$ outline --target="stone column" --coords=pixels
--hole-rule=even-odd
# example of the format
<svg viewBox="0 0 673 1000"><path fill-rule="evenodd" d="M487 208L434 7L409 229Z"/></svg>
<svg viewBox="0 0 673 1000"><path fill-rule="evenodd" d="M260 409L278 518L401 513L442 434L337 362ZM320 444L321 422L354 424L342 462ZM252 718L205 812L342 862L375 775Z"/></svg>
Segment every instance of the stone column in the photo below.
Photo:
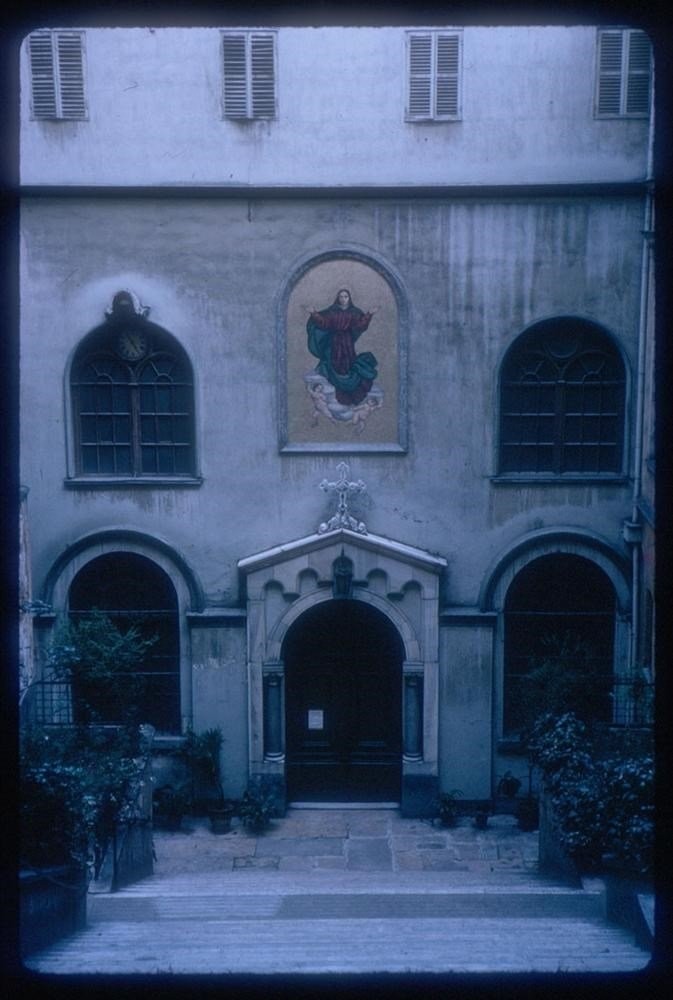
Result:
<svg viewBox="0 0 673 1000"><path fill-rule="evenodd" d="M421 674L406 674L404 678L404 745L403 752L405 760L421 760L423 756L423 729L422 725L423 715L422 707L423 697L423 680Z"/></svg>
<svg viewBox="0 0 673 1000"><path fill-rule="evenodd" d="M264 736L264 760L279 760L283 759L282 692L282 685L283 675L279 672L265 673L263 680L263 696L264 702L263 706L264 718L263 724Z"/></svg>

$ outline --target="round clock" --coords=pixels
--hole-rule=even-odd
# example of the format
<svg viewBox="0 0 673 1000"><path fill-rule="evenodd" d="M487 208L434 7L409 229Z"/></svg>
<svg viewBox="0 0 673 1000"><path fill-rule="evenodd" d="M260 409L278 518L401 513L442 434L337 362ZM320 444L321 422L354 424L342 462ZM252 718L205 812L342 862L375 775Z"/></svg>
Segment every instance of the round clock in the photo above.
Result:
<svg viewBox="0 0 673 1000"><path fill-rule="evenodd" d="M146 354L148 347L147 340L141 333L134 331L126 331L120 334L117 343L117 348L120 355L125 359L131 361L135 361L140 359Z"/></svg>

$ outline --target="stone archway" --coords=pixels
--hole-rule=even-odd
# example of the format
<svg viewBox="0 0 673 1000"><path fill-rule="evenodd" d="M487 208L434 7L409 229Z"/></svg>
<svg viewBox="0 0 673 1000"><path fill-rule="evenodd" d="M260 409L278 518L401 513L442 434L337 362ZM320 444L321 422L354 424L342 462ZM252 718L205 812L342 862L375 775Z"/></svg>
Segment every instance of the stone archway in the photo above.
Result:
<svg viewBox="0 0 673 1000"><path fill-rule="evenodd" d="M417 548L372 535L342 528L289 542L238 561L239 569L246 579L247 601L249 760L249 779L274 794L279 803L287 800L288 751L286 727L287 667L285 660L303 626L309 622L308 612L320 619L323 605L352 603L371 634L388 635L395 649L397 679L392 687L400 697L391 712L397 713L392 754L395 768L401 770L401 808L404 815L431 815L439 786L438 722L439 702L439 586L447 561ZM349 565L348 596L343 598L339 567ZM377 700L371 693L368 702L370 712L377 712ZM302 711L323 709L322 704L306 704ZM333 637L337 627L333 621L329 629Z"/></svg>
<svg viewBox="0 0 673 1000"><path fill-rule="evenodd" d="M285 729L287 794L290 801L400 801L402 770L402 687L404 648L401 637L388 618L370 605L357 600L330 600L305 611L287 631L282 649L285 677Z"/></svg>

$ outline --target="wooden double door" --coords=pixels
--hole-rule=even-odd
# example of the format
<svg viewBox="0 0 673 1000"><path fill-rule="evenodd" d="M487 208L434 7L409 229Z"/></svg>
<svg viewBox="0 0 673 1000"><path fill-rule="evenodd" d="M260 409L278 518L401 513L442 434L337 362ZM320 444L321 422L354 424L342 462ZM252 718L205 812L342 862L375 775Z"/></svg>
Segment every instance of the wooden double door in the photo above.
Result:
<svg viewBox="0 0 673 1000"><path fill-rule="evenodd" d="M400 801L402 746L402 677L403 645L397 630L381 612L358 600L344 599L325 602L307 611L293 625L284 641L286 725L286 774L289 801Z"/></svg>

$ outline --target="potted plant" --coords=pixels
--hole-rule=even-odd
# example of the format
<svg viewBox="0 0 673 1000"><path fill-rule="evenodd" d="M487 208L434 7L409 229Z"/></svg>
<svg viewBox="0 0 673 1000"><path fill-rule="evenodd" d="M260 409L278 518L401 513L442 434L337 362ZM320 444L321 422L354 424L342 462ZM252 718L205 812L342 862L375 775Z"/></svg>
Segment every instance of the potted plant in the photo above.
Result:
<svg viewBox="0 0 673 1000"><path fill-rule="evenodd" d="M190 734L187 753L191 761L202 774L215 794L207 809L211 824L211 828L214 833L225 833L230 830L232 817L235 811L232 803L225 798L222 781L221 764L221 752L223 737L220 727L212 727L199 734Z"/></svg>
<svg viewBox="0 0 673 1000"><path fill-rule="evenodd" d="M244 794L238 809L238 814L243 825L252 832L260 832L269 826L274 807L273 799L249 788Z"/></svg>
<svg viewBox="0 0 673 1000"><path fill-rule="evenodd" d="M447 827L451 827L456 825L458 814L457 799L462 796L462 791L455 789L450 792L441 793L437 802L438 818L441 825Z"/></svg>
<svg viewBox="0 0 673 1000"><path fill-rule="evenodd" d="M508 770L500 780L497 790L497 794L509 798L514 798L521 787L521 781L517 778Z"/></svg>
<svg viewBox="0 0 673 1000"><path fill-rule="evenodd" d="M487 808L482 808L477 810L474 821L477 829L486 829L488 824L489 812Z"/></svg>
<svg viewBox="0 0 673 1000"><path fill-rule="evenodd" d="M185 789L176 788L168 784L156 789L153 793L153 819L154 825L162 829L175 831L180 829L183 817L189 808L190 798Z"/></svg>

